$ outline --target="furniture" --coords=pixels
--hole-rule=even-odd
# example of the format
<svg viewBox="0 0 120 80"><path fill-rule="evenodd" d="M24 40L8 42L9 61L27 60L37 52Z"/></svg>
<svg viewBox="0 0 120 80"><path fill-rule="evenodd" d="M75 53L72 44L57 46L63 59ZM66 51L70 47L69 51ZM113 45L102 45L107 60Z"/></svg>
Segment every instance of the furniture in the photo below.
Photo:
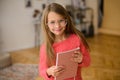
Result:
<svg viewBox="0 0 120 80"><path fill-rule="evenodd" d="M9 53L1 53L0 56L0 69L4 68L5 67L10 66L12 63L11 58Z"/></svg>
<svg viewBox="0 0 120 80"><path fill-rule="evenodd" d="M94 35L94 31L93 20L93 15L94 17L93 13L93 9L88 7L89 8L82 9L78 9L74 11L74 18L75 24L78 26L76 28L80 30L85 36L93 36Z"/></svg>

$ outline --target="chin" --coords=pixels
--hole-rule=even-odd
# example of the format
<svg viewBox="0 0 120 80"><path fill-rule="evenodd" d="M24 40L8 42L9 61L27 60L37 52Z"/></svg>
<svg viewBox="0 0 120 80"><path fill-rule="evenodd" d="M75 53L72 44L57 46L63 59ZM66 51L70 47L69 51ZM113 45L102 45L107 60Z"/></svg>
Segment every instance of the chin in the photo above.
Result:
<svg viewBox="0 0 120 80"><path fill-rule="evenodd" d="M62 34L55 34L56 36L60 36Z"/></svg>
<svg viewBox="0 0 120 80"><path fill-rule="evenodd" d="M57 36L63 35L62 34L62 33L53 33Z"/></svg>

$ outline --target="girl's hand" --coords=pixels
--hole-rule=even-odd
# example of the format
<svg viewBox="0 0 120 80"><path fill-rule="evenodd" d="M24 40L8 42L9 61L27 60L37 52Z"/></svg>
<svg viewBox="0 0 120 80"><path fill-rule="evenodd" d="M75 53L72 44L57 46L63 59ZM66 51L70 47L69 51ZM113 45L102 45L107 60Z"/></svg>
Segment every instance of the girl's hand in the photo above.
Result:
<svg viewBox="0 0 120 80"><path fill-rule="evenodd" d="M73 57L73 61L78 62L76 63L81 63L83 59L83 55L79 52L81 51L75 51Z"/></svg>
<svg viewBox="0 0 120 80"><path fill-rule="evenodd" d="M47 72L48 76L52 76L55 77L60 75L64 70L65 69L61 66L55 67L57 66L51 66L51 67L47 69Z"/></svg>

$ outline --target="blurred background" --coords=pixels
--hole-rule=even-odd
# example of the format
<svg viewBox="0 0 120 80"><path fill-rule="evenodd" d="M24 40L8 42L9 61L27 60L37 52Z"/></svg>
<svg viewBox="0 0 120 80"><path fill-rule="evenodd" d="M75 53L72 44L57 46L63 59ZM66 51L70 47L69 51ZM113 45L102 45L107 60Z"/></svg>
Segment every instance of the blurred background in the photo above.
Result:
<svg viewBox="0 0 120 80"><path fill-rule="evenodd" d="M43 10L48 4L53 3L53 2L58 3L64 6L70 15L75 24L77 29L81 31L83 33L87 40L89 45L90 45L91 53L90 52L92 62L91 63L90 67L86 68L83 68L82 71L83 80L120 80L120 49L120 4L119 6L120 0L0 0L0 80L9 80L7 75L3 74L4 73L5 73L4 69L8 69L8 71L12 67L17 67L13 65L18 63L26 65L29 64L37 65L39 62L39 47L43 40L43 35L40 26L40 22ZM17 77L15 73L11 69L11 72L6 72L9 76L11 74L15 76L16 77L10 76L8 77L12 79L14 80L18 80L17 78L20 77L20 73L19 71ZM43 79L37 76L39 75L35 75L34 79L30 78L30 76L27 76L23 75L24 79L21 80L42 80ZM33 67L29 68L34 70L30 74L34 74L37 69L38 65L37 67ZM24 70L26 68L22 68L24 72Z"/></svg>

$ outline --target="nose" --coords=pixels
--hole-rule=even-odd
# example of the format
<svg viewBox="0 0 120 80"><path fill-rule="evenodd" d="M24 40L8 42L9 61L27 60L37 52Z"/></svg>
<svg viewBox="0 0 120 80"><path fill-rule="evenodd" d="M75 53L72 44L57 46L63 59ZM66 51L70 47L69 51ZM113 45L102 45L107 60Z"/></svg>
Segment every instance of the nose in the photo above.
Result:
<svg viewBox="0 0 120 80"><path fill-rule="evenodd" d="M58 23L57 21L55 24L55 27L59 27L60 25L59 21Z"/></svg>

